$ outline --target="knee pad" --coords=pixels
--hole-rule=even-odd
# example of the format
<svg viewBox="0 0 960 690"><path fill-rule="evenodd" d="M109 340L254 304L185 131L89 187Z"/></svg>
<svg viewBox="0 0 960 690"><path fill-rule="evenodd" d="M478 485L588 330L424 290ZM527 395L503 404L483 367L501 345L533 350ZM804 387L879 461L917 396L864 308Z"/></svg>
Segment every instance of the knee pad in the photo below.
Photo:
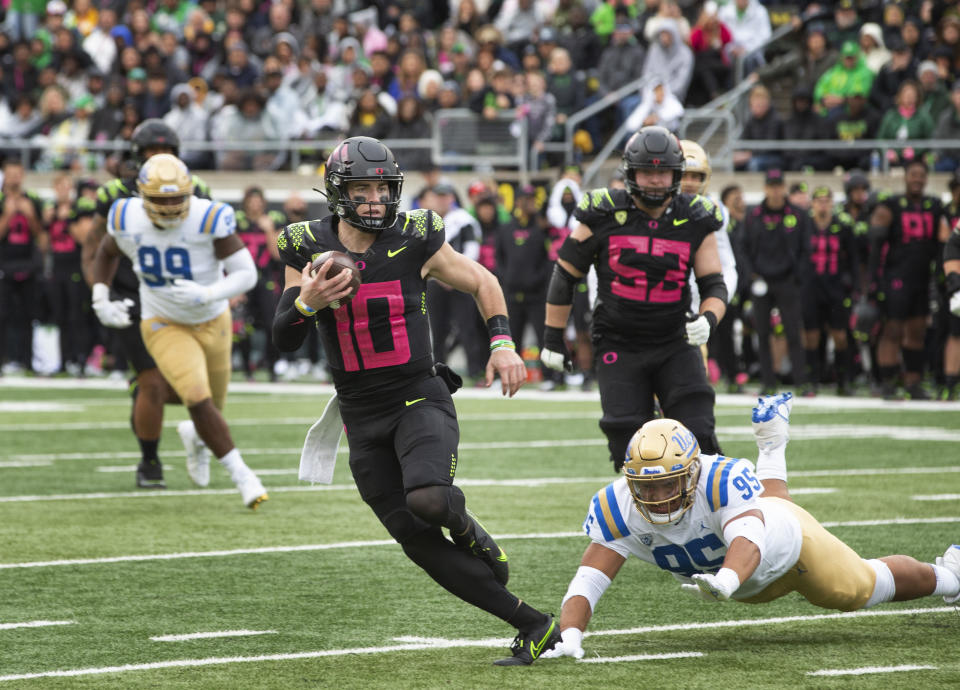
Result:
<svg viewBox="0 0 960 690"><path fill-rule="evenodd" d="M877 604L892 601L895 595L896 589L894 578L888 566L883 561L876 559L865 559L865 562L871 566L876 574L876 581L873 592L863 608L869 608Z"/></svg>
<svg viewBox="0 0 960 690"><path fill-rule="evenodd" d="M430 526L418 518L409 509L401 508L393 511L383 516L381 520L391 537L400 544L405 546L406 543L417 535L430 528Z"/></svg>
<svg viewBox="0 0 960 690"><path fill-rule="evenodd" d="M465 498L459 487L452 486L429 486L416 488L407 493L406 498L407 506L412 513L431 525L446 526L459 526L465 515Z"/></svg>

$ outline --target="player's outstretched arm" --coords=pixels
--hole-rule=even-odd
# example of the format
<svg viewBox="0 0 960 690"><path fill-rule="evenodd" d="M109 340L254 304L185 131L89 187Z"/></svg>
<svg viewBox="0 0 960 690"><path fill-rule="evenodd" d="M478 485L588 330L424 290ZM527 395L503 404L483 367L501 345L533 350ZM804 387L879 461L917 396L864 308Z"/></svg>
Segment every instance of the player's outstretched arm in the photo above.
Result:
<svg viewBox="0 0 960 690"><path fill-rule="evenodd" d="M544 654L544 658L554 658L568 656L579 659L583 657L582 638L597 602L615 577L626 559L623 555L594 541L586 549L577 572L570 583L562 604L560 622L562 641L552 650Z"/></svg>
<svg viewBox="0 0 960 690"><path fill-rule="evenodd" d="M481 265L457 252L448 244L444 244L423 266L421 275L435 278L458 290L472 295L476 301L481 314L491 330L497 330L497 324L507 324L506 305L502 290L495 276ZM526 381L526 368L513 346L513 342L508 333L500 337L492 332L491 353L486 369L486 385L491 386L495 375L499 375L503 394L512 397Z"/></svg>
<svg viewBox="0 0 960 690"><path fill-rule="evenodd" d="M94 260L101 242L107 233L106 228L106 219L99 215L93 217L93 222L82 244L81 251L81 262L82 272L86 281L91 287L96 281L93 272L93 268Z"/></svg>

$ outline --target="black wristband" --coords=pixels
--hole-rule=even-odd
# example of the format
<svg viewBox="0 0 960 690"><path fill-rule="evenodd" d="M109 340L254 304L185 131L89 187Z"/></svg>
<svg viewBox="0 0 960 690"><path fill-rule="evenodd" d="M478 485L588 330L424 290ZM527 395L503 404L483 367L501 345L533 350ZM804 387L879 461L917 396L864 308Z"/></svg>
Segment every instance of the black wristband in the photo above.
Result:
<svg viewBox="0 0 960 690"><path fill-rule="evenodd" d="M550 326L544 326L544 347L555 352L559 352L563 353L565 349L564 336L564 329Z"/></svg>
<svg viewBox="0 0 960 690"><path fill-rule="evenodd" d="M960 290L960 273L954 272L949 272L945 278L945 287L948 298Z"/></svg>
<svg viewBox="0 0 960 690"><path fill-rule="evenodd" d="M712 333L716 328L718 323L718 319L714 312L708 310L703 313L703 315L707 320L710 326L710 332Z"/></svg>
<svg viewBox="0 0 960 690"><path fill-rule="evenodd" d="M305 316L296 309L295 302L300 293L300 287L290 287L283 293L278 304L272 327L273 343L280 351L287 352L295 351L300 347L307 336L309 325L314 323L314 318Z"/></svg>
<svg viewBox="0 0 960 690"><path fill-rule="evenodd" d="M505 336L512 338L508 317L500 313L489 318L486 322L489 336L492 338L496 336Z"/></svg>

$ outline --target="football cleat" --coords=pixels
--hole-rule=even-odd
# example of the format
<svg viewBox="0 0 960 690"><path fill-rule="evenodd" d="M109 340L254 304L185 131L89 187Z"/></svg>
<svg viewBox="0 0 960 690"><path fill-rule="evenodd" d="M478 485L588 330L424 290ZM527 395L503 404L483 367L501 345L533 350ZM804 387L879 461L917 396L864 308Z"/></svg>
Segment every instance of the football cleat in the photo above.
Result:
<svg viewBox="0 0 960 690"><path fill-rule="evenodd" d="M141 461L137 467L136 474L136 484L138 488L151 489L166 489L166 485L163 478L162 464L158 459L151 462Z"/></svg>
<svg viewBox="0 0 960 690"><path fill-rule="evenodd" d="M960 580L960 545L953 544L947 549L943 556L936 559L936 564L945 568L952 572ZM956 604L960 603L960 592L956 595L943 597L945 603L952 604Z"/></svg>
<svg viewBox="0 0 960 690"><path fill-rule="evenodd" d="M258 506L269 498L265 489L256 474L251 470L247 469L244 477L237 482L237 486L241 493L242 499L245 505L252 510L256 510Z"/></svg>
<svg viewBox="0 0 960 690"><path fill-rule="evenodd" d="M548 614L545 622L539 626L529 631L519 631L511 645L512 656L495 661L493 665L508 666L530 665L545 652L554 648L561 640L560 630L553 616Z"/></svg>
<svg viewBox="0 0 960 690"><path fill-rule="evenodd" d="M509 578L509 567L507 554L500 548L478 520L468 510L468 515L471 525L464 534L451 534L451 538L457 546L468 551L488 565L498 582L505 586Z"/></svg>
<svg viewBox="0 0 960 690"><path fill-rule="evenodd" d="M197 486L203 488L209 486L210 476L210 454L208 449L197 433L192 420L185 420L178 424L177 431L183 443L186 453L186 466L189 477Z"/></svg>
<svg viewBox="0 0 960 690"><path fill-rule="evenodd" d="M789 440L789 418L792 405L793 394L788 392L783 394L765 396L758 399L758 404L752 408L752 423L754 435L758 446L761 451L769 451L785 445Z"/></svg>

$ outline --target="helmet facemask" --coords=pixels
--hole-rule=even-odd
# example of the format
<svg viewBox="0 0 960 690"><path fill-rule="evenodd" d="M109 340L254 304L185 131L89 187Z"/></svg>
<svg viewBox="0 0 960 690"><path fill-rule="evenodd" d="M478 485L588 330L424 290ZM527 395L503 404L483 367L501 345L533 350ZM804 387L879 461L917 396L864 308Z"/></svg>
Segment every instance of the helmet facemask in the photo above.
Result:
<svg viewBox="0 0 960 690"><path fill-rule="evenodd" d="M185 164L173 155L167 154L157 154L146 161L141 168L137 180L138 189L143 201L144 210L153 224L159 228L169 229L179 226L186 218L189 213L191 198L194 186L191 175Z"/></svg>
<svg viewBox="0 0 960 690"><path fill-rule="evenodd" d="M352 178L348 181L341 179L335 183L339 187L337 193L336 214L363 232L378 233L395 222L397 216L402 185L402 180L383 180L379 178ZM383 207L383 215L376 215L369 213L375 207ZM366 189L356 190L356 182L367 183ZM378 187L384 184L387 186L387 194L378 193ZM367 214L360 214L361 207L366 207ZM335 173L330 178L340 178ZM328 181L328 190L332 184Z"/></svg>
<svg viewBox="0 0 960 690"><path fill-rule="evenodd" d="M630 440L623 468L623 472L637 509L649 523L661 525L677 523L693 504L700 473L699 445L694 435L679 422L669 419L656 419L645 424Z"/></svg>

